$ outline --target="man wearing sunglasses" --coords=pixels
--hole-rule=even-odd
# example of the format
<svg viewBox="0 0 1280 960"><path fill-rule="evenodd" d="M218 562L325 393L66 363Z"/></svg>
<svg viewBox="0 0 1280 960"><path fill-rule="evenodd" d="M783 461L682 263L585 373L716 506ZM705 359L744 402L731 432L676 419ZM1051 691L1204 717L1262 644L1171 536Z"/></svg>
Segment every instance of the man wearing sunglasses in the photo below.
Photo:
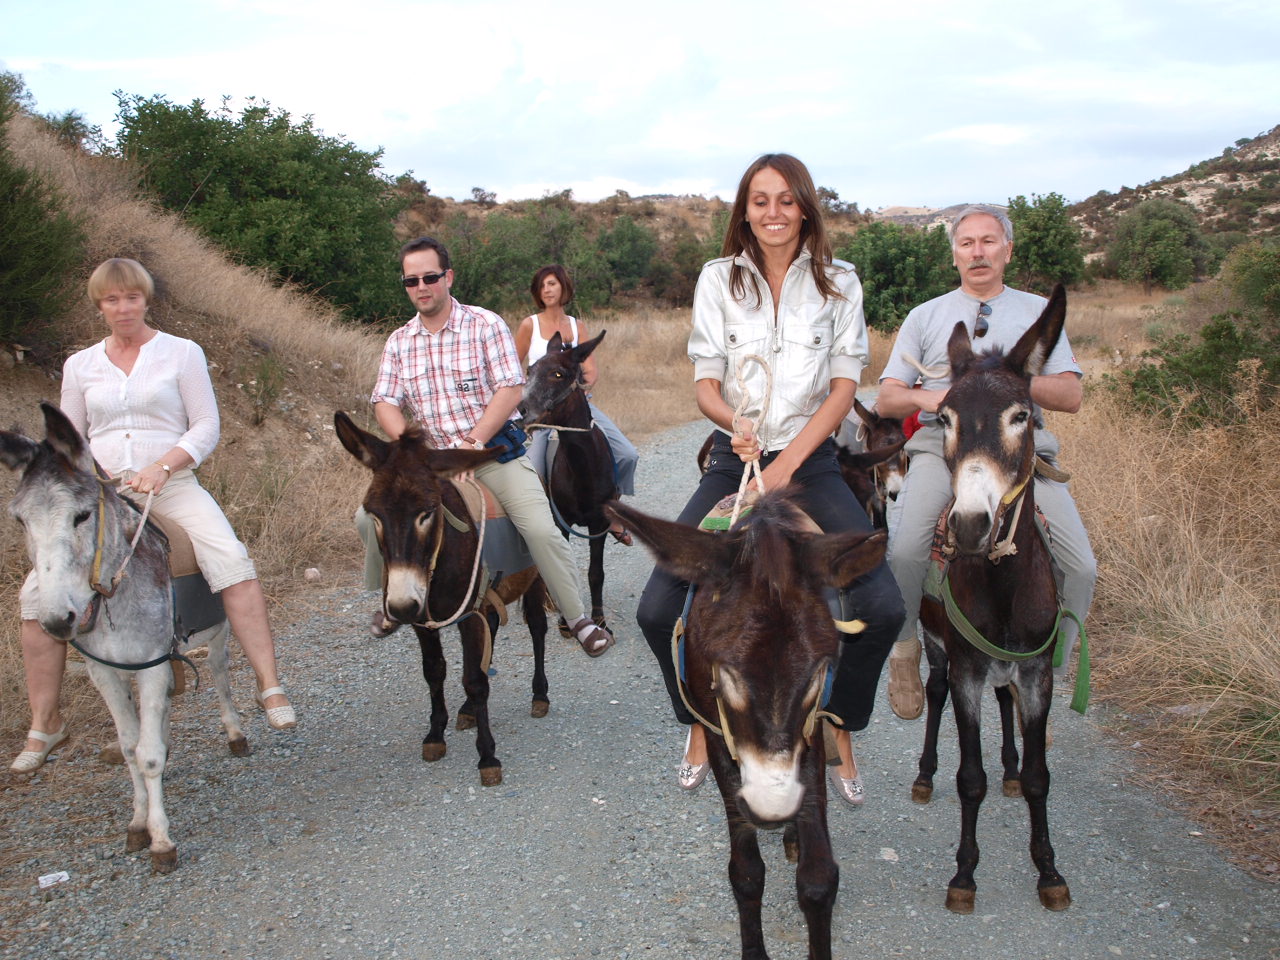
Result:
<svg viewBox="0 0 1280 960"><path fill-rule="evenodd" d="M509 421L522 397L524 377L509 327L500 316L482 308L460 304L450 293L454 277L447 248L434 238L420 237L401 248L402 283L417 314L388 338L371 398L377 423L392 440L400 437L412 415L435 448L483 449L496 436L517 443ZM603 654L614 643L613 635L586 616L569 546L556 525L537 473L520 447L501 462L487 462L476 471L476 477L489 488L523 538L554 602L583 650L593 657ZM371 522L357 513L357 523L366 544L366 587L381 589L380 555ZM398 627L377 611L372 634L383 637Z"/></svg>
<svg viewBox="0 0 1280 960"><path fill-rule="evenodd" d="M888 560L910 615L890 656L888 693L891 707L898 716L911 720L922 712L925 698L919 668L921 647L914 633L934 528L951 495L951 478L943 457L941 428L935 413L949 386L947 343L958 321L969 329L975 352L991 347L1010 350L1044 310L1045 298L1004 286L1004 273L1013 252L1013 228L1003 209L973 205L960 211L950 226L953 262L960 275L960 288L916 307L904 320L881 378L876 406L879 415L905 418L919 411L920 426L905 448L911 459L907 477L890 517ZM1097 566L1086 533L1066 484L1036 476L1035 498L1053 530L1054 556L1063 573L1062 602L1083 620L1091 603ZM1081 373L1064 332L1031 387L1032 399L1041 408L1074 414L1082 401ZM1036 453L1052 462L1060 448L1057 439L1045 429L1036 429ZM1078 632L1074 622L1067 620L1068 655ZM912 358L939 376L923 375L907 358Z"/></svg>

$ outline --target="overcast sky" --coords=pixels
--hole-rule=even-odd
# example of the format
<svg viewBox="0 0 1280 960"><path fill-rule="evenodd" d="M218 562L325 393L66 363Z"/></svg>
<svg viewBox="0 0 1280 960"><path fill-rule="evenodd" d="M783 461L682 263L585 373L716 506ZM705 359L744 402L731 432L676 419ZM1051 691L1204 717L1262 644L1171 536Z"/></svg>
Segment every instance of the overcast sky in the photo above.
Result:
<svg viewBox="0 0 1280 960"><path fill-rule="evenodd" d="M409 0L218 0L110 3L64 0L0 0L0 68L22 74L42 113L76 110L111 133L118 91L218 106L223 95L261 98L367 150L384 148L384 171L393 176L410 170L436 194L464 199L476 185L513 200L571 188L578 199L598 199L615 191L731 196L743 168L762 151L792 152L808 165L816 181L865 208L945 205L1057 191L1072 201L1172 174L1280 123L1280 4L1274 0L1182 0L860 3L806 0L621 3L491 0L426 3Z"/></svg>

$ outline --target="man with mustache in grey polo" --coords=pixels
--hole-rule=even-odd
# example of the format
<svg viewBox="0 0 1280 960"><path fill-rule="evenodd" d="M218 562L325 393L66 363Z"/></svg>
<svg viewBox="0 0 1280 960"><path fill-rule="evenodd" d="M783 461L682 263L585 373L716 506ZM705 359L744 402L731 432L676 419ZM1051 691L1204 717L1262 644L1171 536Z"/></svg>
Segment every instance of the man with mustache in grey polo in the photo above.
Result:
<svg viewBox="0 0 1280 960"><path fill-rule="evenodd" d="M1041 297L1004 286L1004 273L1013 253L1013 227L1002 208L972 205L960 211L949 228L954 264L960 275L960 288L916 307L905 319L881 378L876 407L881 416L905 418L919 411L920 426L905 448L911 459L906 481L890 516L888 560L909 614L889 659L889 701L894 713L907 720L920 716L925 699L919 669L921 646L914 633L935 524L951 496L951 478L942 451L943 430L935 414L950 385L948 372L936 377L923 374L907 358L934 372L949 370L947 343L957 322L966 323L975 352L995 347L1008 351L1040 315L1047 301ZM1096 575L1096 564L1085 529L1065 483L1036 476L1035 498L1052 531L1054 557L1063 574L1059 599L1083 621L1091 603ZM1082 401L1081 372L1064 333L1030 386L1039 424L1039 408L1076 413ZM1058 440L1041 426L1035 432L1037 454L1052 461L1058 452ZM1065 619L1069 654L1078 634L1075 623Z"/></svg>

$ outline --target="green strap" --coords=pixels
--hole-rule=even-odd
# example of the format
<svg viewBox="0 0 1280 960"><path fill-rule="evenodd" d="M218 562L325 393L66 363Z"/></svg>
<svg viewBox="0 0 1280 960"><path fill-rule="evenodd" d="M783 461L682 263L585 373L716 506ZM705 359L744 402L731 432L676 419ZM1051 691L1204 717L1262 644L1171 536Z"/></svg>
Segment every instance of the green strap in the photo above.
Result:
<svg viewBox="0 0 1280 960"><path fill-rule="evenodd" d="M966 640L977 649L996 659L1008 662L1018 662L1038 656L1056 642L1052 663L1053 667L1061 667L1064 663L1066 638L1062 623L1064 615L1075 621L1079 629L1080 647L1075 687L1070 708L1083 715L1087 707L1089 696L1090 666L1087 645L1087 638L1082 621L1075 613L1059 605L1055 623L1047 640L1037 649L1029 652L1009 651L990 642L972 624L960 609L951 592L948 575L942 575L940 586L940 593L949 621Z"/></svg>

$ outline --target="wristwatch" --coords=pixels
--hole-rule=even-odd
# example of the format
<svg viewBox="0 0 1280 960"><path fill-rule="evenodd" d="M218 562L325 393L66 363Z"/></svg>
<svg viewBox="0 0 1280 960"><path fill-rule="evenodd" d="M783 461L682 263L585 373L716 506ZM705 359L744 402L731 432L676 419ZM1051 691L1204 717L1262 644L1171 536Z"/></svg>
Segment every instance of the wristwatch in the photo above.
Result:
<svg viewBox="0 0 1280 960"><path fill-rule="evenodd" d="M462 439L462 443L467 444L478 449L483 449L484 444L469 434Z"/></svg>
<svg viewBox="0 0 1280 960"><path fill-rule="evenodd" d="M167 475L171 475L172 470L170 466L166 463L157 460L156 465L160 467Z"/></svg>

